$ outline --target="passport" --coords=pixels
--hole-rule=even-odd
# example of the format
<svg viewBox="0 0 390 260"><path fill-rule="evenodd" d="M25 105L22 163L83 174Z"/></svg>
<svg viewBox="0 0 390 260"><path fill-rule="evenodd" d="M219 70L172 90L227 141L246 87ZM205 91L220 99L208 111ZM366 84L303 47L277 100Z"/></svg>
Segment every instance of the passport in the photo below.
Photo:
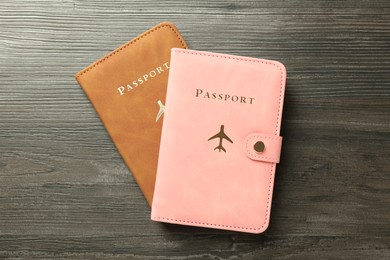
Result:
<svg viewBox="0 0 390 260"><path fill-rule="evenodd" d="M170 56L172 48L188 48L179 32L174 25L168 22L164 22L152 28L108 54L76 74L76 79L89 99L114 143L143 193L150 206L153 198L161 131L164 109L168 76L170 68Z"/></svg>
<svg viewBox="0 0 390 260"><path fill-rule="evenodd" d="M154 197L152 205L151 219L155 221L252 233L260 233L266 230L269 224L276 166L280 158L282 139L280 132L286 77L286 70L283 64L277 61L174 48L171 55L166 104L161 140Z"/></svg>

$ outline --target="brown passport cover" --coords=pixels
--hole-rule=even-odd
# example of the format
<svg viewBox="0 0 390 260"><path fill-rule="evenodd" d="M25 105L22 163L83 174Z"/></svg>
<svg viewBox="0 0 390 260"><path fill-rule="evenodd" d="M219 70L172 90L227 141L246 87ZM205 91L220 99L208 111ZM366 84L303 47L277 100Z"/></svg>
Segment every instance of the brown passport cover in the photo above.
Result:
<svg viewBox="0 0 390 260"><path fill-rule="evenodd" d="M107 55L76 74L76 79L81 86L93 105L105 127L150 205L151 206L156 176L158 156L163 116L156 121L160 108L158 101L165 103L171 48L187 48L186 44L174 25L165 21L150 29Z"/></svg>

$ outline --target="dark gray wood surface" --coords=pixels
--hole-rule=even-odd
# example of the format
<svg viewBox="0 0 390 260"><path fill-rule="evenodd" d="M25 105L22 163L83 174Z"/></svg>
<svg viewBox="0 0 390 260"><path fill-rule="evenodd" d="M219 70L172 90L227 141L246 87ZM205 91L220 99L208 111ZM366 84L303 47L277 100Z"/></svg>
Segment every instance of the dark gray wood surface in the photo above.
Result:
<svg viewBox="0 0 390 260"><path fill-rule="evenodd" d="M137 258L180 259L184 258L311 259L390 259L390 229L390 157L390 4L389 0L369 1L331 1L327 0L253 1L164 1L42 0L36 1L0 0L0 258ZM123 43L165 19L175 23L192 49L211 51L279 60L286 65L288 73L282 132L284 138L282 159L277 171L270 227L263 235L257 235L156 223L149 220L150 210L141 193L106 132L93 108L73 77L75 73Z"/></svg>

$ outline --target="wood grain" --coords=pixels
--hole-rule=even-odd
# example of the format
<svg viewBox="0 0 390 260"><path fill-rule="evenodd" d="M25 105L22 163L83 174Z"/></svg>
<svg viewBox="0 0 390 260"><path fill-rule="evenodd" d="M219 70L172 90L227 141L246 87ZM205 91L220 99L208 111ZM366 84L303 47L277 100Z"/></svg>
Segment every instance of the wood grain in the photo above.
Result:
<svg viewBox="0 0 390 260"><path fill-rule="evenodd" d="M390 2L385 0L371 1L292 0L288 1L157 1L49 0L30 1L0 1L0 258L111 258L182 259L186 258L307 259L390 259L390 174ZM175 23L191 48L226 53L279 60L286 65L288 73L282 132L284 138L282 158L277 170L270 228L262 236L207 229L162 224L149 221L150 211L142 195L88 100L74 79L75 73L123 43L165 19Z"/></svg>

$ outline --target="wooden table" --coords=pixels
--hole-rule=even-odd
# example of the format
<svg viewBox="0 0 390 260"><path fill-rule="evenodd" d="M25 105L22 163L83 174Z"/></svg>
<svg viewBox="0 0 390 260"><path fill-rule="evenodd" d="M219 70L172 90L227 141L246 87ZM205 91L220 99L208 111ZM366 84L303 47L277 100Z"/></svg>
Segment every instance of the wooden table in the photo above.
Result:
<svg viewBox="0 0 390 260"><path fill-rule="evenodd" d="M336 1L319 0L261 1L149 1L60 0L48 1L0 1L0 257L31 258L119 258L180 259L184 258L313 259L390 259L390 177L390 4L389 0L369 1L358 0ZM256 235L156 223L149 220L150 210L130 173L114 146L93 108L74 78L75 73L123 43L165 19L175 23L192 49L203 50L278 60L286 65L288 73L282 128L283 144L282 159L277 171L270 227L263 235Z"/></svg>

